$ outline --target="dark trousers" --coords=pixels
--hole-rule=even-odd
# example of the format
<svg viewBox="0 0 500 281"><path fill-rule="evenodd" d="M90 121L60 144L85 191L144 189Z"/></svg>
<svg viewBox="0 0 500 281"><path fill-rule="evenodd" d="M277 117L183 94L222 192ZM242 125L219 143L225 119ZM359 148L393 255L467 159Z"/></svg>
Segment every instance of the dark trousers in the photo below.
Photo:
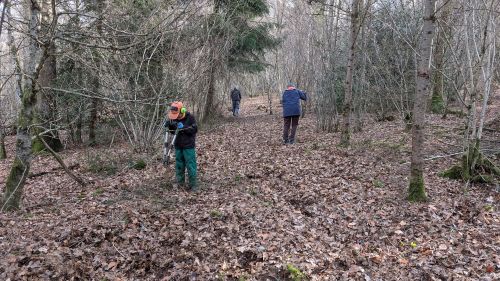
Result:
<svg viewBox="0 0 500 281"><path fill-rule="evenodd" d="M299 120L299 115L295 116L284 117L284 123L283 138L284 142L289 142L293 143L295 140L295 135ZM290 128L291 125L291 130Z"/></svg>
<svg viewBox="0 0 500 281"><path fill-rule="evenodd" d="M240 101L238 100L233 100L232 103L232 108L233 116L238 116L239 114Z"/></svg>

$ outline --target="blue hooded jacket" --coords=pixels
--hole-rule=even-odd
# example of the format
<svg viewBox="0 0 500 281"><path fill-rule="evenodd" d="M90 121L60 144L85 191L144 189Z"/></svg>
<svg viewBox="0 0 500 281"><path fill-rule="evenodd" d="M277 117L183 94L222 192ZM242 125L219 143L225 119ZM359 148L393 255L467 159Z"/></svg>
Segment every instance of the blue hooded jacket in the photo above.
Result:
<svg viewBox="0 0 500 281"><path fill-rule="evenodd" d="M307 96L305 92L299 90L294 88L292 88L284 91L282 96L283 112L283 117L297 116L301 115L301 111L300 100L301 99L305 101L307 100Z"/></svg>

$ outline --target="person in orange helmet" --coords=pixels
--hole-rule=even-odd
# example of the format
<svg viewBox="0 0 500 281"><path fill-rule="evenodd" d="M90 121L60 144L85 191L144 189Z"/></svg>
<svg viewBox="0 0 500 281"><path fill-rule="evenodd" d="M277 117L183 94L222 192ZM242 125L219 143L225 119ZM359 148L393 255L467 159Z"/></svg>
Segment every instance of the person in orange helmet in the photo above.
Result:
<svg viewBox="0 0 500 281"><path fill-rule="evenodd" d="M165 124L169 132L173 133L178 129L177 137L174 144L175 150L175 156L176 162L175 166L176 174L176 179L179 185L185 185L185 173L187 168L189 186L192 191L198 191L197 172L197 166L195 146L196 134L198 129L195 118L191 113L187 111L182 102L177 101L172 103L168 112L168 120Z"/></svg>

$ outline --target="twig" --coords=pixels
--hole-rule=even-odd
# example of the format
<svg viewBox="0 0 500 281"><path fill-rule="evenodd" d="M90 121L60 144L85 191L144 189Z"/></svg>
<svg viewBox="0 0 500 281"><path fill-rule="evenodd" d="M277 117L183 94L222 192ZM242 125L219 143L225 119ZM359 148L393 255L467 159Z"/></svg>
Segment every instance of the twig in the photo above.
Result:
<svg viewBox="0 0 500 281"><path fill-rule="evenodd" d="M463 154L463 152L456 152L458 153L454 153L445 155L440 155L434 156L424 159L424 161L432 160L441 158L445 158L457 155ZM496 152L498 150L494 149L481 149L481 152L490 151ZM410 164L410 162L406 162L402 164Z"/></svg>
<svg viewBox="0 0 500 281"><path fill-rule="evenodd" d="M110 144L109 148L111 149L114 142L115 136L116 134L116 130L113 134Z"/></svg>
<svg viewBox="0 0 500 281"><path fill-rule="evenodd" d="M51 171L44 171L36 173L30 174L29 173L28 178L33 178L38 177L55 172L64 168L60 167L56 167L58 168L52 168ZM68 167L71 170L80 166L79 164L74 164ZM1 181L0 183L1 185Z"/></svg>
<svg viewBox="0 0 500 281"><path fill-rule="evenodd" d="M485 127L484 126L483 131L498 132L498 130L491 128Z"/></svg>
<svg viewBox="0 0 500 281"><path fill-rule="evenodd" d="M121 253L115 245L113 241L112 240L112 244L115 249L123 258L127 259L127 257L122 253Z"/></svg>
<svg viewBox="0 0 500 281"><path fill-rule="evenodd" d="M439 155L424 159L424 161L432 160L440 158L444 158L453 156L458 155L464 153L462 152L456 152L458 153L454 153L446 155ZM402 163L405 164L410 164L410 162L404 162L406 163Z"/></svg>
<svg viewBox="0 0 500 281"><path fill-rule="evenodd" d="M441 143L445 144L449 146L459 147L463 147L460 145L454 144L445 142L445 141L438 139L435 140Z"/></svg>

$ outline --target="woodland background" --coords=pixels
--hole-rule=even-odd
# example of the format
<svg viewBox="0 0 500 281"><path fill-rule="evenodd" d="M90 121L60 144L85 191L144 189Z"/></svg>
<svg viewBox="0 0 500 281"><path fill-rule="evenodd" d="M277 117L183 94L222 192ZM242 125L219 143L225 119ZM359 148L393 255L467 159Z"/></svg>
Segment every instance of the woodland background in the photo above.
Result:
<svg viewBox="0 0 500 281"><path fill-rule="evenodd" d="M111 0L2 0L0 6L0 183L2 187L0 222L0 275L1 279L210 280L332 280L498 279L500 272L499 237L500 70L498 66L500 0L351 0L245 0ZM192 194L172 187L172 168L160 164L165 107L173 100L183 100L201 124L197 147L202 193ZM280 142L282 121L279 99L288 81L307 92L311 98L304 103L296 146L283 146ZM236 86L243 92L242 118L229 117L229 90Z"/></svg>

